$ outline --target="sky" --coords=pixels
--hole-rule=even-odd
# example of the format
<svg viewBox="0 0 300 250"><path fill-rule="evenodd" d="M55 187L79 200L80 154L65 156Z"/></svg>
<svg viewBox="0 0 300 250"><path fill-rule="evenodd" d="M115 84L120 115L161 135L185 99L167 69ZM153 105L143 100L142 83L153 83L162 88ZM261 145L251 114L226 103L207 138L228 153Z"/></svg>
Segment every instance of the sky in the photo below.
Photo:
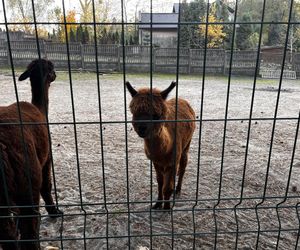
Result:
<svg viewBox="0 0 300 250"><path fill-rule="evenodd" d="M150 12L150 0L123 0L124 5L126 5L126 12L128 21L133 21L135 16L139 11L144 12ZM168 13L172 12L172 8L174 3L178 3L180 0L152 0L153 8L153 12ZM122 0L102 0L105 1L109 1L111 10L110 17L117 17L117 19L120 19L121 13L121 6ZM80 7L79 0L64 0L64 5L65 3L66 10L74 10L72 9L78 10L77 18L79 22L79 15ZM4 21L2 8L2 4L0 4L0 22ZM62 0L54 0L54 5L62 7ZM10 21L13 14L9 9L7 11L8 21ZM27 0L27 4L31 4L31 0ZM188 3L193 0L187 0ZM11 0L5 0L7 2ZM47 21L46 19L42 21ZM97 0L95 0L96 4ZM40 0L33 0L38 1Z"/></svg>
<svg viewBox="0 0 300 250"><path fill-rule="evenodd" d="M138 12L139 11L146 12L150 12L150 0L124 0L124 4L126 4L127 10L127 14L129 18L133 18L135 16L136 8ZM178 0L152 0L153 8L153 12L171 12L172 10L173 4L177 2L178 4ZM79 8L79 0L65 0L65 5L67 9L75 9ZM113 3L112 14L120 13L121 7L121 0L110 0L111 3ZM57 5L61 5L62 1L60 0L55 0L55 1Z"/></svg>
<svg viewBox="0 0 300 250"><path fill-rule="evenodd" d="M174 2L175 3L179 1L173 0L152 0L153 4L153 8L158 12L165 9L172 8ZM135 7L138 3L141 8L144 6L149 6L150 4L150 0L147 1L143 0L124 0L124 3L127 3L128 6L135 9ZM65 0L65 3L66 7L73 8L79 5L79 0ZM112 3L113 1L115 5L113 6L121 5L121 0L113 0ZM62 0L55 0L56 4L61 5Z"/></svg>

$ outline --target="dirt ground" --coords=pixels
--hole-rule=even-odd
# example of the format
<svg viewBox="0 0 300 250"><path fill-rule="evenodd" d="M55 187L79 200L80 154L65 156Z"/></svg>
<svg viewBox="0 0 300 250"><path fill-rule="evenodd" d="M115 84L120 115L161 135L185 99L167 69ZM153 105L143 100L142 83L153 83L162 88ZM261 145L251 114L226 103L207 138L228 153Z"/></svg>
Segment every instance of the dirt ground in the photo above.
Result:
<svg viewBox="0 0 300 250"><path fill-rule="evenodd" d="M40 239L43 247L54 246L65 249L115 249L125 249L129 246L133 249L193 249L193 243L196 249L212 249L216 243L218 249L234 249L236 245L238 249L255 249L257 242L259 229L258 249L274 249L277 243L278 229L282 230L279 236L279 249L295 249L300 220L300 148L299 135L295 155L292 163L292 154L295 141L297 119L281 119L276 121L271 156L269 160L270 143L272 137L273 119L275 110L278 84L278 80L259 80L256 87L252 118L258 118L252 121L248 153L245 165L245 156L249 113L252 93L253 79L234 77L231 82L228 109L228 120L226 124L225 147L223 152L224 122L228 82L227 77L208 77L204 83L203 120L201 134L201 144L199 144L199 121L192 142L189 157L189 161L180 199L174 201L173 213L150 211L150 201L157 198L157 186L154 172L144 153L143 140L134 132L130 123L124 124L126 108L127 120L132 119L128 107L130 96L126 93L126 107L124 100L123 75L105 75L100 77L102 123L102 133L100 133L97 81L94 74L74 74L72 80L72 90L74 105L72 107L70 82L66 74L57 72L58 78L51 86L49 116L51 133L57 200L65 214L62 219L51 220L43 207L41 211ZM278 118L298 118L300 105L300 81L283 80L277 114ZM179 79L179 96L188 100L199 118L201 104L202 82L201 76L185 77ZM1 105L8 105L16 100L11 75L1 75L0 80L0 95ZM136 87L149 86L149 75L128 75L127 79ZM153 85L161 89L166 88L176 76L154 76ZM30 87L28 81L17 83L20 100L30 100ZM288 176L291 168L291 178L288 186ZM276 205L283 201L285 202L276 210ZM176 96L174 90L170 97ZM288 198L284 200L287 189ZM71 123L77 122L76 127ZM262 199L264 192L266 198Z"/></svg>

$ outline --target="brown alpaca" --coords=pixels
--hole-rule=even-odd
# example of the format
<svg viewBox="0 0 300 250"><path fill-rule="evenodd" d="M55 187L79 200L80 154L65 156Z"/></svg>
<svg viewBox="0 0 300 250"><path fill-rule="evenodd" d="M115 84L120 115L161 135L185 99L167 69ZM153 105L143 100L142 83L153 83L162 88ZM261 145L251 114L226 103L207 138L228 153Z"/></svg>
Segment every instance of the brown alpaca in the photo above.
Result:
<svg viewBox="0 0 300 250"><path fill-rule="evenodd" d="M10 242L2 242L2 246L3 250L24 249L40 249L39 243L35 240L39 238L38 223L40 193L45 202L47 211L51 217L57 217L62 213L55 207L51 193L51 160L47 125L28 124L23 126L24 137L22 138L21 126L11 124L20 122L17 102L7 107L0 107L0 217L0 240L12 241ZM32 96L32 103L24 102L19 103L21 118L23 123L45 123L48 109L48 91L51 82L55 80L56 76L52 62L43 59L35 60L28 65L27 69L19 78L20 82L30 77ZM26 240L26 242L18 242L17 239ZM16 216L9 218L12 214Z"/></svg>
<svg viewBox="0 0 300 250"><path fill-rule="evenodd" d="M159 120L175 120L176 104L176 99L171 99L166 101L168 95L176 85L174 81L165 91L160 91L156 89L152 89L152 96L149 88L143 88L136 91L127 81L126 86L132 97L130 105L130 109L133 116L133 127L137 134L144 139L144 147L146 155L153 163L156 171L158 186L158 200L152 208L155 209L162 208L162 200L165 200L163 209L170 209L170 204L169 200L174 189L175 183L174 184L175 171L179 177L176 189L176 194L179 195L181 190L182 182L188 160L188 153L193 133L195 129L195 121L185 122L177 122L176 126L174 122L157 122ZM195 120L195 114L188 102L182 99L178 98L177 120ZM175 159L175 127L177 126L176 141L176 162ZM152 120L156 122L145 121ZM177 169L175 170L174 163Z"/></svg>

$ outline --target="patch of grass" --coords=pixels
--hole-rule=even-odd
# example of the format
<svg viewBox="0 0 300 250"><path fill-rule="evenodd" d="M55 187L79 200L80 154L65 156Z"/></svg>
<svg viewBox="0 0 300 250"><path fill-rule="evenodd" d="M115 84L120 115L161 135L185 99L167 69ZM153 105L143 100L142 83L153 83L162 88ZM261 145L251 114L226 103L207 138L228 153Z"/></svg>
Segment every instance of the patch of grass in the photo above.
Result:
<svg viewBox="0 0 300 250"><path fill-rule="evenodd" d="M73 80L95 80L96 78L96 73L94 72L82 71L83 72L74 71L71 75ZM172 81L176 80L176 74L158 73L153 73L152 78L153 76L153 81L158 80L165 80ZM126 73L126 78L127 80L134 79L149 79L150 81L150 73ZM100 74L100 79L102 78L114 80L123 80L123 73L110 73ZM180 74L179 76L179 80L198 80L202 81L202 75L194 75ZM58 79L62 81L69 80L69 72L67 71L57 71L57 75ZM218 79L219 80L226 80L227 78L226 76L220 75L210 75L206 76L207 81L208 80Z"/></svg>
<svg viewBox="0 0 300 250"><path fill-rule="evenodd" d="M96 79L96 73L92 72L84 71L78 72L80 71L73 71L72 70L71 75L72 80L81 81L97 80ZM69 73L68 71L62 71L56 70L57 79L55 80L60 81L69 81L70 78Z"/></svg>
<svg viewBox="0 0 300 250"><path fill-rule="evenodd" d="M243 84L253 84L254 82L254 77L252 76L237 76L233 75L231 78L233 83L238 84L238 83ZM265 79L258 77L257 76L256 83L257 84L269 84L267 85L273 84L279 81L277 80L279 79Z"/></svg>
<svg viewBox="0 0 300 250"><path fill-rule="evenodd" d="M78 72L76 71L71 74L73 80L87 81L92 80L96 80L96 72L90 72L86 71ZM250 84L254 82L254 78L250 76L239 76L231 75L231 82L235 84ZM154 82L157 80L161 80L172 81L176 80L176 74L158 73L153 73L152 77ZM135 81L140 78L144 81L150 81L150 73L126 73L126 79L130 81L131 79L135 79ZM99 79L107 79L119 81L123 81L123 73L108 73L106 74L101 74ZM226 83L228 83L228 75L205 75L205 81L212 81L214 80ZM202 75L190 74L192 75L184 74L179 74L179 80L202 81ZM64 81L69 81L69 75L68 71L57 71L57 80ZM278 83L278 79L267 79L257 78L257 84L274 84Z"/></svg>
<svg viewBox="0 0 300 250"><path fill-rule="evenodd" d="M72 71L71 76L73 81L87 81L96 80L96 73L91 71ZM236 84L253 84L254 80L254 76L241 76L231 75L231 83ZM154 72L152 76L154 81L152 82L165 80L169 82L176 80L176 74L164 73L156 73ZM126 73L126 79L130 81L133 79L136 81L139 79L150 82L150 73ZM99 75L100 79L106 79L118 81L123 82L123 73L118 72L116 73L107 73ZM223 84L228 84L228 75L217 75L207 74L205 77L205 81L217 81L225 83ZM202 74L179 74L179 80L184 80L197 81L202 82ZM257 85L274 85L279 83L279 79L264 79L257 77ZM57 81L69 81L69 72L65 71L57 70ZM8 75L12 75L12 71L10 67L1 67L0 70L1 74ZM18 77L26 68L16 67L15 69L15 73ZM283 80L286 81L294 81L292 80Z"/></svg>
<svg viewBox="0 0 300 250"><path fill-rule="evenodd" d="M0 70L1 74L6 75L12 75L12 69L9 67L1 67ZM16 75L18 75L25 71L25 67L23 68L19 67L15 67L14 70Z"/></svg>

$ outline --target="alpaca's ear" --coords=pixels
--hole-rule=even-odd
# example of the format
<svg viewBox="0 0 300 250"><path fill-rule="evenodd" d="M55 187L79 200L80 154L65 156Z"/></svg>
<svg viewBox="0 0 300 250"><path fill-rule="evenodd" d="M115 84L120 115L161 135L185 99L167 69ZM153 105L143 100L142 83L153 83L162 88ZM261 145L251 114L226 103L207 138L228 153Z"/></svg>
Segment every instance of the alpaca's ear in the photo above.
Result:
<svg viewBox="0 0 300 250"><path fill-rule="evenodd" d="M26 79L30 76L30 72L31 71L27 70L19 76L18 80L21 81L25 80Z"/></svg>
<svg viewBox="0 0 300 250"><path fill-rule="evenodd" d="M176 85L176 82L173 81L170 86L166 89L164 90L160 93L163 99L165 100L166 99L168 95Z"/></svg>
<svg viewBox="0 0 300 250"><path fill-rule="evenodd" d="M127 88L133 98L137 93L137 92L132 86L129 82L127 82L125 83Z"/></svg>

